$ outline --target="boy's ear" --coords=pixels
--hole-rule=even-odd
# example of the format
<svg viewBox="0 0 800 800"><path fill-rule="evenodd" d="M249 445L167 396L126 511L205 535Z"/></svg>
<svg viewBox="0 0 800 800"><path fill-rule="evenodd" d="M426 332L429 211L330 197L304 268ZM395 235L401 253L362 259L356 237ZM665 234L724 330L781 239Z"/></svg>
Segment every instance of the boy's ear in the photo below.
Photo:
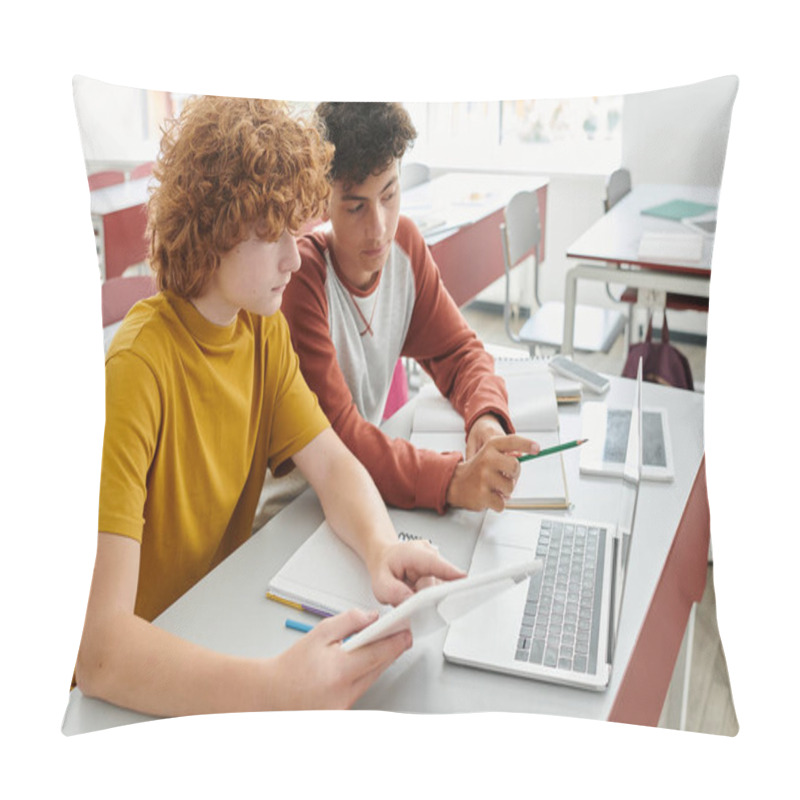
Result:
<svg viewBox="0 0 800 800"><path fill-rule="evenodd" d="M330 221L329 204L326 204L324 209L322 213L322 221L326 223Z"/></svg>

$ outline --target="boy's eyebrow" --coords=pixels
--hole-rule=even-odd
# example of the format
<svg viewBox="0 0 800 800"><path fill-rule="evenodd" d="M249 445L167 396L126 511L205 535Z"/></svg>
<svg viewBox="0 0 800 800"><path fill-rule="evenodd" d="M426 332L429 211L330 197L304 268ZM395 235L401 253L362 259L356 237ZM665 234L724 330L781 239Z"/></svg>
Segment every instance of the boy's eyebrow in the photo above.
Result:
<svg viewBox="0 0 800 800"><path fill-rule="evenodd" d="M362 196L346 190L342 197L342 201L359 201L369 199L365 196ZM380 191L379 194L383 194L388 189L399 180L395 174Z"/></svg>

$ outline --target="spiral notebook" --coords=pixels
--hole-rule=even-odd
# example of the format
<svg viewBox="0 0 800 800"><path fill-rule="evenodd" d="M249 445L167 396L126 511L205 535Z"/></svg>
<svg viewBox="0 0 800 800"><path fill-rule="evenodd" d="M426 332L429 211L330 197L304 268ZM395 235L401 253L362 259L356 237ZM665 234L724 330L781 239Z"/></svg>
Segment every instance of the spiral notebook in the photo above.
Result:
<svg viewBox="0 0 800 800"><path fill-rule="evenodd" d="M553 376L542 362L538 366L527 369L511 370L503 375L509 395L509 408L517 433L533 440L543 449L560 443L559 423ZM410 440L418 448L446 452L465 452L464 420L431 383L421 389L417 399ZM562 455L558 453L541 459L534 459L524 463L514 491L506 506L512 508L558 509L569 507L568 489Z"/></svg>
<svg viewBox="0 0 800 800"><path fill-rule="evenodd" d="M328 523L324 521L295 552L269 582L266 594L268 599L323 617L335 615L351 608L385 613L392 607L378 602L373 593L369 574L366 567L355 551L336 535ZM435 545L444 557L450 560L449 543L453 537L464 536L458 515L441 517L432 512L388 508L389 515L401 541L425 539ZM421 528L436 539L413 532Z"/></svg>

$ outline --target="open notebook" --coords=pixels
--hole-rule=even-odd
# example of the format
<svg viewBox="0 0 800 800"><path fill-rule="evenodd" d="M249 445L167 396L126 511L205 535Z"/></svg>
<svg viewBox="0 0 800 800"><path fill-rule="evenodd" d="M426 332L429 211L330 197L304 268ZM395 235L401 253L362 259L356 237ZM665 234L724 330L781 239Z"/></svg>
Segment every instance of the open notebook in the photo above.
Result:
<svg viewBox="0 0 800 800"><path fill-rule="evenodd" d="M267 590L267 598L297 605L318 616L333 615L352 608L358 608L365 611L376 610L382 613L388 612L392 606L379 604L373 593L369 573L356 552L337 536L327 522L323 522L294 553L270 581ZM448 542L463 535L463 522L458 515L439 516L433 512L387 508L388 512L400 540L426 539L438 548L445 559L452 560Z"/></svg>
<svg viewBox="0 0 800 800"><path fill-rule="evenodd" d="M534 555L526 554L526 559L517 559L497 570L489 570L454 580L441 582L421 589L396 607L379 604L373 595L369 575L365 566L351 549L338 538L324 522L295 553L269 584L267 597L322 616L328 616L355 607L365 610L375 609L380 612L379 619L344 642L344 649L353 649L403 629L410 629L415 639L433 632L461 617L491 599L521 583L542 570L542 562Z"/></svg>
<svg viewBox="0 0 800 800"><path fill-rule="evenodd" d="M517 350L495 346L487 346L487 350L491 352L495 359L495 372L507 381L517 375L534 373L547 372L553 377L557 402L559 405L577 403L581 401L583 394L582 384L557 373L549 368L550 356L539 356L529 357L527 353Z"/></svg>
<svg viewBox="0 0 800 800"><path fill-rule="evenodd" d="M326 521L320 526L297 550L270 582L267 595L272 599L298 605L319 616L330 616L352 608L358 608L365 611L376 610L387 611L391 606L381 606L374 596L368 571L358 555L334 533Z"/></svg>
<svg viewBox="0 0 800 800"><path fill-rule="evenodd" d="M541 449L560 444L558 415L553 374L544 367L510 371L504 375L509 397L509 408L517 433L538 442ZM410 440L418 448L447 452L458 451L464 453L466 443L463 419L431 383L422 388L417 399ZM514 492L506 507L512 508L566 508L570 505L562 455L558 453L524 463Z"/></svg>

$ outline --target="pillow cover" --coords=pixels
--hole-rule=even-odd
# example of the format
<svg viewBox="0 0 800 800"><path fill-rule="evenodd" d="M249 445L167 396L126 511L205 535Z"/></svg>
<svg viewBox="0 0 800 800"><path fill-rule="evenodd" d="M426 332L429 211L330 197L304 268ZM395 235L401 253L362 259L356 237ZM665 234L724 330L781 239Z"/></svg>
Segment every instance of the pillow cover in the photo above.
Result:
<svg viewBox="0 0 800 800"><path fill-rule="evenodd" d="M547 276L541 290L563 300L565 277L573 262L566 256L570 246L602 218L606 176L621 165L632 175L632 196L640 186L668 186L673 200L697 187L720 188L732 107L737 87L736 78L722 78L690 86L591 102L538 101L549 110L544 117L533 101L489 104L478 112L462 108L471 104L408 104L420 132L413 160L430 158L434 180L441 175L514 170L523 176L531 172L547 174L548 158L562 170L571 136L582 134L581 160L602 134L603 165L600 174L554 172L544 180L547 196L543 253ZM633 632L628 665L615 674L600 718L731 735L738 730L716 619L707 504L702 441L673 441L673 448L684 451L683 473L672 489L678 496L672 536L663 551L648 553L647 587L638 592L653 599L638 610L639 621ZM114 313L103 311L107 327L119 324L121 307L157 291L150 281L145 238L145 205L164 120L178 114L187 96L112 85L77 76L74 83L76 109L91 193L92 222L96 237L99 277L114 299ZM461 163L443 156L433 121L437 116L462 125L459 136L478 128L489 130L495 119L508 121L511 110L518 114L517 127L504 129L505 147L494 147L478 136ZM695 348L694 381L703 384L705 312L690 308L669 317L673 343ZM496 282L472 297L464 312L482 338L497 345L512 343L494 338L491 318L500 308ZM559 704L562 695L536 685L534 710L580 717L581 702ZM82 697L76 689L70 698L64 729L69 734L87 729ZM95 709L95 725L102 727L147 717L101 705ZM192 607L185 605L173 614L164 614L164 625L179 633ZM591 301L600 307L616 307L599 283L588 288ZM604 371L620 374L625 354L621 339L611 357L620 359L618 368L584 357ZM477 203L492 193L482 188L461 198L466 204ZM475 682L499 680L487 673L475 673ZM682 695L686 672L690 673L688 701ZM664 299L639 296L640 305ZM314 106L297 103L298 111L307 112ZM203 618L194 618L192 624L203 628Z"/></svg>

